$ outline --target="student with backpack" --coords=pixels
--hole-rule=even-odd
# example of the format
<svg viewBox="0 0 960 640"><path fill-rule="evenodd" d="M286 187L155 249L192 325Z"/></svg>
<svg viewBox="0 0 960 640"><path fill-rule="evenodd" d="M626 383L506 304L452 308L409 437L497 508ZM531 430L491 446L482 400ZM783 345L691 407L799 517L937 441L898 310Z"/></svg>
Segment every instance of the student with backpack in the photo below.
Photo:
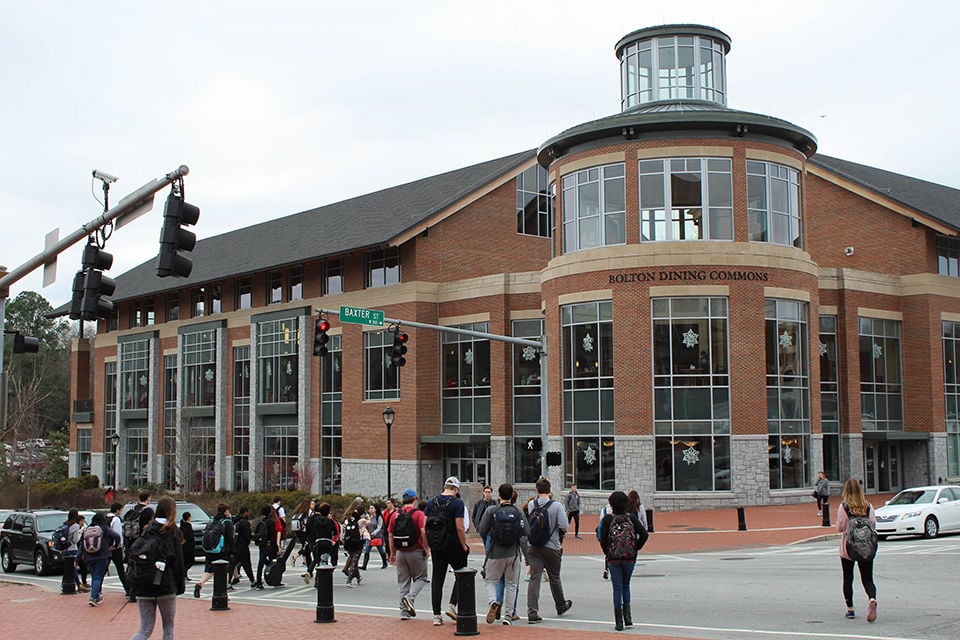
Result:
<svg viewBox="0 0 960 640"><path fill-rule="evenodd" d="M458 495L460 487L459 479L452 476L446 479L442 493L430 500L425 509L425 532L433 560L432 566L431 593L434 626L442 625L441 607L443 586L448 567L456 570L466 567L469 547L466 541L464 521L465 517L465 505ZM457 620L457 591L454 583L446 615L453 620Z"/></svg>
<svg viewBox="0 0 960 640"><path fill-rule="evenodd" d="M358 507L346 515L341 528L341 537L344 548L348 555L342 572L347 576L346 587L360 586L361 580L359 564L364 545L363 538L363 533L366 524L360 525L363 514L362 508ZM356 579L356 585L352 584Z"/></svg>
<svg viewBox="0 0 960 640"><path fill-rule="evenodd" d="M118 502L113 502L110 507L109 514L107 518L108 525L117 535L121 542L112 549L111 559L119 580L124 588L125 593L129 598L129 590L126 577L123 544L123 539L122 520L120 515L123 505Z"/></svg>
<svg viewBox="0 0 960 640"><path fill-rule="evenodd" d="M202 543L205 560L204 572L198 582L194 587L194 598L200 598L202 586L213 577L214 568L213 563L218 560L230 560L235 541L235 533L229 507L226 503L218 503L217 512L205 527L202 539ZM228 590L232 590L233 586L228 584Z"/></svg>
<svg viewBox="0 0 960 640"><path fill-rule="evenodd" d="M253 588L256 582L251 563L250 546L253 536L252 528L249 518L249 508L243 505L239 510L238 519L234 524L235 537L234 541L233 556L230 573L232 586L239 583L241 570L245 572Z"/></svg>
<svg viewBox="0 0 960 640"><path fill-rule="evenodd" d="M838 509L836 520L837 531L842 533L839 552L843 574L842 588L847 610L845 615L849 619L855 619L855 612L853 602L853 575L854 565L858 566L862 585L869 599L867 621L871 623L877 619L876 587L873 578L874 559L877 551L876 516L873 508L865 498L862 486L857 479L851 478L845 482L842 494L842 502Z"/></svg>
<svg viewBox="0 0 960 640"><path fill-rule="evenodd" d="M598 526L600 544L604 554L606 567L612 584L615 622L615 630L620 631L632 625L631 598L630 582L635 565L638 551L646 541L648 533L634 512L630 512L630 499L623 491L614 491L609 497L610 512L605 515Z"/></svg>
<svg viewBox="0 0 960 640"><path fill-rule="evenodd" d="M415 490L406 488L402 495L402 507L391 519L388 525L387 537L391 551L390 562L396 566L400 600L400 612L401 620L406 620L416 616L415 599L428 582L427 577L427 559L429 555L425 529L426 517L422 511L416 508L417 498Z"/></svg>
<svg viewBox="0 0 960 640"><path fill-rule="evenodd" d="M528 624L540 623L543 619L539 613L539 598L542 574L546 571L557 614L562 615L572 607L572 601L565 598L560 576L562 558L561 541L569 525L563 506L551 498L551 483L546 477L540 477L536 483L537 497L528 503L527 516L529 527L527 556L531 571L527 591Z"/></svg>
<svg viewBox="0 0 960 640"><path fill-rule="evenodd" d="M112 557L112 552L114 548L122 545L122 538L107 523L106 517L102 512L98 512L93 515L91 525L84 530L81 545L83 555L88 568L92 574L90 592L89 605L96 608L102 604L102 583Z"/></svg>
<svg viewBox="0 0 960 640"><path fill-rule="evenodd" d="M185 593L183 561L180 547L183 541L176 519L176 503L172 498L165 496L158 501L155 518L130 547L128 557L128 576L131 592L137 599L140 621L140 630L130 640L147 640L153 632L156 620L156 613L159 609L163 625L163 638L173 639L176 610L176 596Z"/></svg>
<svg viewBox="0 0 960 640"><path fill-rule="evenodd" d="M478 532L485 540L489 535L490 545L487 554L485 580L489 608L486 618L487 624L492 624L502 615L503 625L511 625L516 613L521 555L521 541L529 532L529 526L523 512L511 503L515 494L511 484L503 483L498 488L499 503L486 508L478 525ZM504 578L505 588L502 596L498 594L500 579Z"/></svg>
<svg viewBox="0 0 960 640"><path fill-rule="evenodd" d="M261 511L261 518L254 531L254 543L259 547L259 559L256 583L251 587L258 590L264 590L263 576L264 568L270 567L279 554L283 526L278 518L276 510L271 506L264 506Z"/></svg>
<svg viewBox="0 0 960 640"><path fill-rule="evenodd" d="M55 531L53 537L53 545L55 549L61 552L65 566L64 571L73 573L74 581L81 593L88 590L82 587L77 567L77 560L79 552L79 545L81 532L79 511L74 508L69 510L67 519Z"/></svg>

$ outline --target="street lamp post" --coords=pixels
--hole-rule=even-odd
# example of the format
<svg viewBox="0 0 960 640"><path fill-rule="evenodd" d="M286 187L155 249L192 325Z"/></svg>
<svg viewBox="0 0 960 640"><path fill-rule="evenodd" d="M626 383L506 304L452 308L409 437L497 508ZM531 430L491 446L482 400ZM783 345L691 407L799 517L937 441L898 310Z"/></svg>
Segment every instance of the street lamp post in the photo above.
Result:
<svg viewBox="0 0 960 640"><path fill-rule="evenodd" d="M116 492L119 484L119 469L118 450L121 439L121 436L117 430L110 438L114 453L114 484L113 484L115 493Z"/></svg>
<svg viewBox="0 0 960 640"><path fill-rule="evenodd" d="M388 406L382 412L383 421L386 427L387 437L386 459L387 463L387 498L392 497L391 484L391 429L395 416L395 412L392 408Z"/></svg>

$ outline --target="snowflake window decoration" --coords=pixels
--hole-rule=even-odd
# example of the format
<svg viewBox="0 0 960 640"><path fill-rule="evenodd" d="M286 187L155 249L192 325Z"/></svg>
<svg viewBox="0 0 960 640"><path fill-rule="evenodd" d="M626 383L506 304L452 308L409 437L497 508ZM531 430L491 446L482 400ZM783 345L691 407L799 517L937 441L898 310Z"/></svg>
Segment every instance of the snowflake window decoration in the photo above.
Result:
<svg viewBox="0 0 960 640"><path fill-rule="evenodd" d="M819 354L821 357L827 354L828 349L827 345L821 342L820 342L818 346Z"/></svg>
<svg viewBox="0 0 960 640"><path fill-rule="evenodd" d="M286 364L286 374L290 376L293 372L292 363L288 361Z"/></svg>
<svg viewBox="0 0 960 640"><path fill-rule="evenodd" d="M700 452L691 445L682 452L683 461L687 464L691 466L697 464L700 460Z"/></svg>
<svg viewBox="0 0 960 640"><path fill-rule="evenodd" d="M693 329L689 329L688 331L682 334L682 342L685 347L690 348L694 348L698 345L699 341L699 336Z"/></svg>
<svg viewBox="0 0 960 640"><path fill-rule="evenodd" d="M594 345L594 340L592 336L587 332L584 336L582 340L583 349L589 353L593 351Z"/></svg>
<svg viewBox="0 0 960 640"><path fill-rule="evenodd" d="M791 446L785 445L783 449L783 458L784 462L788 464L792 462L792 451Z"/></svg>
<svg viewBox="0 0 960 640"><path fill-rule="evenodd" d="M522 351L522 358L526 361L533 361L536 357L536 350L531 346L525 346Z"/></svg>
<svg viewBox="0 0 960 640"><path fill-rule="evenodd" d="M474 355L472 351L472 349L468 349L465 353L464 358L464 362L469 365L472 365L474 360Z"/></svg>
<svg viewBox="0 0 960 640"><path fill-rule="evenodd" d="M139 377L139 382L141 386L146 386L148 382L148 379L146 375L141 375L140 379Z"/></svg>
<svg viewBox="0 0 960 640"><path fill-rule="evenodd" d="M784 348L788 348L793 346L793 337L785 331L779 337L779 342L780 346Z"/></svg>
<svg viewBox="0 0 960 640"><path fill-rule="evenodd" d="M392 367L393 364L391 356L385 354L383 358L384 365L387 369L388 368Z"/></svg>
<svg viewBox="0 0 960 640"><path fill-rule="evenodd" d="M584 460L586 464L590 466L594 465L596 461L597 452L591 444L584 451Z"/></svg>
<svg viewBox="0 0 960 640"><path fill-rule="evenodd" d="M209 382L213 381L215 375L213 370L212 369L209 369L205 370L204 375L205 379Z"/></svg>
<svg viewBox="0 0 960 640"><path fill-rule="evenodd" d="M340 364L339 360L335 359L334 360L334 370L335 372L339 372L340 370Z"/></svg>
<svg viewBox="0 0 960 640"><path fill-rule="evenodd" d="M873 358L877 359L881 358L883 354L883 350L882 346L878 344L873 344Z"/></svg>

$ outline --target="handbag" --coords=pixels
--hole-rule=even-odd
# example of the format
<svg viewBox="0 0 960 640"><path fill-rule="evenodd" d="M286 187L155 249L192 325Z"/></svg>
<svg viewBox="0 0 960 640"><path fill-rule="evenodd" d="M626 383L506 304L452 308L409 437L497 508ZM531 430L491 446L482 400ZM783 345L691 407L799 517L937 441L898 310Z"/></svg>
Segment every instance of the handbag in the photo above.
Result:
<svg viewBox="0 0 960 640"><path fill-rule="evenodd" d="M370 546L373 547L378 547L382 546L383 543L382 538L378 537L376 538L372 538L370 541Z"/></svg>

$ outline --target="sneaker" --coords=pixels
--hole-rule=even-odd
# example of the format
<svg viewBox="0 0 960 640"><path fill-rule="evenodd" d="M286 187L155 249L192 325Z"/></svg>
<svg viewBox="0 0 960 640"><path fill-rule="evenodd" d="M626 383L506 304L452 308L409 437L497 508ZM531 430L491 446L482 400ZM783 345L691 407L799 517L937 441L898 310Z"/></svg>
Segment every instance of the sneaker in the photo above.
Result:
<svg viewBox="0 0 960 640"><path fill-rule="evenodd" d="M200 584L196 584L194 587L194 598L199 599L201 596L201 588L202 588Z"/></svg>
<svg viewBox="0 0 960 640"><path fill-rule="evenodd" d="M230 584L235 585L239 584L241 580L242 579L238 576L234 578L233 579L230 583Z"/></svg>
<svg viewBox="0 0 960 640"><path fill-rule="evenodd" d="M348 580L347 584L346 582L346 587L349 588L354 588L355 586L352 581Z"/></svg>
<svg viewBox="0 0 960 640"><path fill-rule="evenodd" d="M877 617L877 603L875 599L870 599L869 604L867 618L867 623L872 623L876 621Z"/></svg>
<svg viewBox="0 0 960 640"><path fill-rule="evenodd" d="M436 616L433 616L433 626L440 626L444 623L443 622L442 616L438 615L434 615Z"/></svg>
<svg viewBox="0 0 960 640"><path fill-rule="evenodd" d="M407 620L411 619L411 618L410 614L406 611L405 610L401 610L400 617L401 620Z"/></svg>
<svg viewBox="0 0 960 640"><path fill-rule="evenodd" d="M577 535L575 535L574 539L577 540L582 540L581 536Z"/></svg>
<svg viewBox="0 0 960 640"><path fill-rule="evenodd" d="M855 611L851 609L848 609L845 615L847 619L855 619Z"/></svg>
<svg viewBox="0 0 960 640"><path fill-rule="evenodd" d="M77 585L77 588L78 592L82 593L86 593L90 591L90 589L87 585L79 584L81 585Z"/></svg>
<svg viewBox="0 0 960 640"><path fill-rule="evenodd" d="M818 517L822 517L822 512L820 511L818 511L817 514Z"/></svg>
<svg viewBox="0 0 960 640"><path fill-rule="evenodd" d="M537 614L529 614L528 617L528 624L536 624L542 622L543 618Z"/></svg>
<svg viewBox="0 0 960 640"><path fill-rule="evenodd" d="M491 603L488 611L486 615L486 620L487 624L493 624L498 616L501 605L496 602Z"/></svg>
<svg viewBox="0 0 960 640"><path fill-rule="evenodd" d="M231 592L235 590L234 586L231 584L232 585L228 585L226 589L227 592Z"/></svg>
<svg viewBox="0 0 960 640"><path fill-rule="evenodd" d="M264 584L260 582L257 582L252 588L260 591L264 590Z"/></svg>
<svg viewBox="0 0 960 640"><path fill-rule="evenodd" d="M513 622L518 621L520 618L520 616L516 613L509 617L509 619Z"/></svg>
<svg viewBox="0 0 960 640"><path fill-rule="evenodd" d="M602 573L602 577L604 580L608 580L609 578L609 571L605 568Z"/></svg>
<svg viewBox="0 0 960 640"><path fill-rule="evenodd" d="M412 602L405 596L401 598L401 609L407 613L409 617L416 617L416 611L414 606Z"/></svg>
<svg viewBox="0 0 960 640"><path fill-rule="evenodd" d="M526 582L530 582L530 574L525 574L524 577L524 581Z"/></svg>
<svg viewBox="0 0 960 640"><path fill-rule="evenodd" d="M451 603L448 606L445 613L448 617L455 621L457 620L457 606Z"/></svg>
<svg viewBox="0 0 960 640"><path fill-rule="evenodd" d="M512 625L511 615L506 617L502 619L502 625L508 626Z"/></svg>
<svg viewBox="0 0 960 640"><path fill-rule="evenodd" d="M566 600L561 608L557 610L557 616L562 615L568 611L572 608L572 600Z"/></svg>

